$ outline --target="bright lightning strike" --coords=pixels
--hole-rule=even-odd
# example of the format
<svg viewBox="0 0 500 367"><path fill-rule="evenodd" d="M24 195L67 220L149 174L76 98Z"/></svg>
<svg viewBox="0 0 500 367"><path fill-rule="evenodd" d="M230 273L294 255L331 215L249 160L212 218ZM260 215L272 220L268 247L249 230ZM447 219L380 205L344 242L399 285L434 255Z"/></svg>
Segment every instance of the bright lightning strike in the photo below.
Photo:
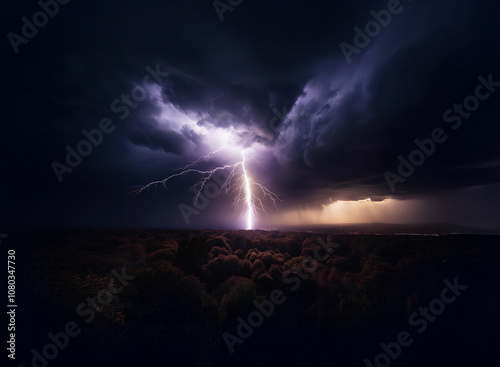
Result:
<svg viewBox="0 0 500 367"><path fill-rule="evenodd" d="M246 167L245 168L246 159L244 151L242 152L243 160L241 165L242 167L243 174L245 189L245 198L247 209L246 216L247 214L247 229L249 230L253 229L255 216L253 197L252 193L250 179Z"/></svg>
<svg viewBox="0 0 500 367"><path fill-rule="evenodd" d="M137 195L144 192L155 186L162 186L167 189L167 184L170 180L193 173L200 176L199 181L189 189L195 193L193 203L196 207L199 202L200 196L207 187L208 182L219 182L219 193L223 192L229 194L234 193L235 196L234 203L242 212L246 219L246 230L253 230L258 217L257 212L266 212L266 202L271 203L277 210L277 204L280 199L278 195L269 190L267 187L251 178L247 164L248 160L246 155L245 150L241 150L241 160L233 164L224 165L216 167L210 170L202 170L194 168L200 163L208 160L222 151L231 148L226 146L207 154L181 168L179 171L162 180L154 181L142 186L137 187L133 190ZM227 173L227 178L221 178L224 173Z"/></svg>

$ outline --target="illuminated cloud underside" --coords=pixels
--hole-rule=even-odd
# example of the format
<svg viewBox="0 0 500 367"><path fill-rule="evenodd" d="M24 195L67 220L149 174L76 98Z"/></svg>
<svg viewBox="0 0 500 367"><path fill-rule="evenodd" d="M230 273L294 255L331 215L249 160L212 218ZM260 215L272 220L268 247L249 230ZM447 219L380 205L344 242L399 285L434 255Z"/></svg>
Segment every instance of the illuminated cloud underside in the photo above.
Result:
<svg viewBox="0 0 500 367"><path fill-rule="evenodd" d="M418 200L409 200L403 201L392 199L387 199L382 201L376 202L370 199L355 201L337 201L331 204L325 205L321 208L298 208L275 214L268 222L273 225L283 225L287 226L294 225L335 224L360 223L414 223L420 220L425 204Z"/></svg>
<svg viewBox="0 0 500 367"><path fill-rule="evenodd" d="M242 132L232 128L224 129L209 124L199 125L197 121L169 104L165 105L157 98L158 105L163 109L157 119L167 125L169 129L182 133L189 132L202 138L205 148L218 148L209 152L184 166L166 178L137 187L133 192L140 194L155 186L162 186L166 188L169 181L190 174L196 174L201 178L190 190L196 192L193 203L197 204L206 185L216 174L227 173L227 177L218 192L234 195L234 204L241 211L245 221L245 229L250 230L254 229L259 212L267 213L266 202L271 203L277 210L277 202L280 201L279 197L265 186L252 178L249 166L249 157L253 157L262 147L255 143L249 146L244 144L241 138ZM201 169L197 168L200 164L215 161L226 161L231 160L237 162L230 164L221 164L211 169Z"/></svg>

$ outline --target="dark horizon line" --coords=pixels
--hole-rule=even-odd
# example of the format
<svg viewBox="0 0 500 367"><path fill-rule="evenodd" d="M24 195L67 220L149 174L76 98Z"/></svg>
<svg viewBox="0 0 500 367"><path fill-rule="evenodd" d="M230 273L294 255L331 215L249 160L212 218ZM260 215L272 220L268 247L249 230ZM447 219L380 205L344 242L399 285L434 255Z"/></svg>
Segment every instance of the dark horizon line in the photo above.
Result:
<svg viewBox="0 0 500 367"><path fill-rule="evenodd" d="M469 226L460 224L448 223L428 223L424 224L420 223L416 224L410 223L380 223L354 223L332 224L301 225L287 226L278 226L255 228L250 230L242 228L216 227L173 227L143 226L139 227L131 226L59 226L13 226L0 230L3 233L9 233L23 231L83 231L87 230L92 231L106 230L115 231L138 231L142 230L157 231L235 231L250 232L254 231L273 232L316 232L321 231L325 232L332 231L336 234L366 234L429 235L436 234L445 235L449 234L500 235L500 228Z"/></svg>

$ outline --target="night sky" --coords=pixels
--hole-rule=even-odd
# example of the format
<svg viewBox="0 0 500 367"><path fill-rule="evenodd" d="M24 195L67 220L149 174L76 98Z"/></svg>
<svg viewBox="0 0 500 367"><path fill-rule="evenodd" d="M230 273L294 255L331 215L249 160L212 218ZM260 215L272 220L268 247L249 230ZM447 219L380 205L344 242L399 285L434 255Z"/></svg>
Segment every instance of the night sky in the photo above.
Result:
<svg viewBox="0 0 500 367"><path fill-rule="evenodd" d="M1 140L0 224L5 227L95 227L244 228L244 219L229 193L215 197L186 223L178 205L193 207L194 194L190 189L200 177L193 173L168 181L167 190L158 186L138 195L133 193L134 187L165 178L209 152L229 146L195 165L201 171L236 163L244 150L250 175L280 197L276 209L267 201L268 215L261 213L255 227L363 222L451 223L492 228L500 223L500 129L499 118L500 86L500 2L491 0L313 1L229 1L193 0L171 1L64 1L49 9L53 16L40 15L40 5L33 1L4 1L1 5ZM67 163L68 148L91 153Z"/></svg>

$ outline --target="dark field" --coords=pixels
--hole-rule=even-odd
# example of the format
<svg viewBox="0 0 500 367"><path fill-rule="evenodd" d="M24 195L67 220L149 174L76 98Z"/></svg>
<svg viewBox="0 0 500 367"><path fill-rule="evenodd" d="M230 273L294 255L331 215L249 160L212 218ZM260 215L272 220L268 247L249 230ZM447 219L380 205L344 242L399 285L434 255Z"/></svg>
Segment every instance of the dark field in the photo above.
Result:
<svg viewBox="0 0 500 367"><path fill-rule="evenodd" d="M499 236L452 235L434 236L338 235L318 234L270 231L178 231L105 230L99 231L52 231L9 234L9 247L17 250L17 337L16 364L40 366L366 366L365 358L376 366L498 366L500 341ZM74 336L58 336L63 348L45 350L51 358L33 358L33 349L42 354L45 346L53 342L48 335L63 332L69 324ZM395 346L401 332L406 335L405 346ZM376 360L380 353L393 356ZM384 352L380 343L385 343L390 352ZM430 308L426 315L419 313L423 308Z"/></svg>

